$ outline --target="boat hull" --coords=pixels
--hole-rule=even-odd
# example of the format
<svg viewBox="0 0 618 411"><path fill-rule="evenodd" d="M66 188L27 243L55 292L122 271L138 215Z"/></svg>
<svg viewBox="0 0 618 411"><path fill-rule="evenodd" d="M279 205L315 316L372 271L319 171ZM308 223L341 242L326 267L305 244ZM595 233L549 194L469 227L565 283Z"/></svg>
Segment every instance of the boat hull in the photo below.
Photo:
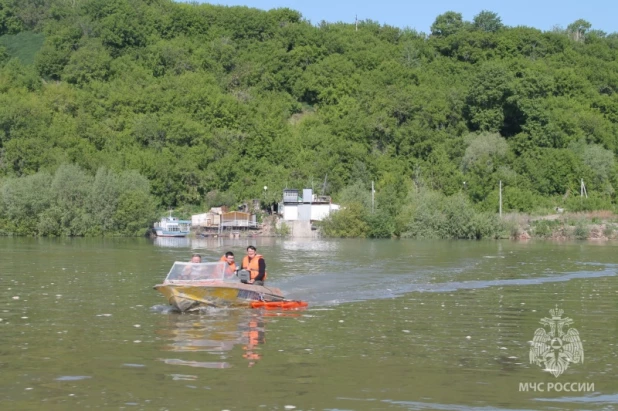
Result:
<svg viewBox="0 0 618 411"><path fill-rule="evenodd" d="M274 288L240 283L218 282L210 282L206 284L176 284L166 283L157 285L153 287L166 297L170 305L179 311L183 312L195 310L201 307L251 307L253 302L258 301L280 301L285 298L278 288Z"/></svg>
<svg viewBox="0 0 618 411"><path fill-rule="evenodd" d="M157 236L160 237L185 237L190 233L188 232L171 232L160 230L155 230Z"/></svg>

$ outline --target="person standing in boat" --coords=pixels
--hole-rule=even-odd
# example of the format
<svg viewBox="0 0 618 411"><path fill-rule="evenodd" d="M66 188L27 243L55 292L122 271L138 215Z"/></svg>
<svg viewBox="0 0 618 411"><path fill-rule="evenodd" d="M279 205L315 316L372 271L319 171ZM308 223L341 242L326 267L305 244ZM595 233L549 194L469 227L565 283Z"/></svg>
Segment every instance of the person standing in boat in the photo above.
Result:
<svg viewBox="0 0 618 411"><path fill-rule="evenodd" d="M258 254L257 253L256 247L251 245L246 248L247 254L243 259L241 267L246 270L250 271L250 281L249 279L248 284L263 285L267 277L266 266L265 260L262 255Z"/></svg>
<svg viewBox="0 0 618 411"><path fill-rule="evenodd" d="M236 270L237 272L238 268L235 262L235 257L233 253L234 252L229 251L224 254L226 255L221 257L220 261L225 262L225 266L224 277L226 278L230 278L236 275Z"/></svg>

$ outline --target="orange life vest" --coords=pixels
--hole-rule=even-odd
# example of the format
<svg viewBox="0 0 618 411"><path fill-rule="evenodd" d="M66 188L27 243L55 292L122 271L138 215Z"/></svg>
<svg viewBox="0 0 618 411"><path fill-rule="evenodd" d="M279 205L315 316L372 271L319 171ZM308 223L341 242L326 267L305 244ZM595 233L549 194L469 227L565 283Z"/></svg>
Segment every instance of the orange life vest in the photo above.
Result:
<svg viewBox="0 0 618 411"><path fill-rule="evenodd" d="M259 260L264 258L262 255L256 254L250 262L248 256L244 256L242 263L242 268L250 271L250 277L253 281L259 274ZM267 277L267 272L265 271L264 277L261 281L265 281Z"/></svg>
<svg viewBox="0 0 618 411"><path fill-rule="evenodd" d="M221 257L220 261L225 262L226 264L225 270L225 274L226 276L230 276L235 272L237 267L235 262L231 264L229 264L228 265L226 256L225 255Z"/></svg>

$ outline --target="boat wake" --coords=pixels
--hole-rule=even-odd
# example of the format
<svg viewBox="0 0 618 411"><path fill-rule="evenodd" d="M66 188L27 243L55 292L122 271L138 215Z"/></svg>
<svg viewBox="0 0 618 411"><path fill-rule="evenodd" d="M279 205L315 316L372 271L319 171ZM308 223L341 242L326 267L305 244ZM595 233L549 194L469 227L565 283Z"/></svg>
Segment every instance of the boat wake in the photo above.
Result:
<svg viewBox="0 0 618 411"><path fill-rule="evenodd" d="M378 299L396 298L410 293L421 292L452 292L460 290L480 289L499 286L523 286L566 281L580 279L617 276L618 268L616 264L602 265L600 270L585 270L573 272L557 273L543 273L534 277L464 280L458 279L462 271L454 268L449 271L443 271L437 276L434 271L417 272L408 274L372 275L362 273L326 273L296 276L277 281L273 281L273 285L286 291L286 298L293 299L300 299L309 301L309 306L324 306Z"/></svg>

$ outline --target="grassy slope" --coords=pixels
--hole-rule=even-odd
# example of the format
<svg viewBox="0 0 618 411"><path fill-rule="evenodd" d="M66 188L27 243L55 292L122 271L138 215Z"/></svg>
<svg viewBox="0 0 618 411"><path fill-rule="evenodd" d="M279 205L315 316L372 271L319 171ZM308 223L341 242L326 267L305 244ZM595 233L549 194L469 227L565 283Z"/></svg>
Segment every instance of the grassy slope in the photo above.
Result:
<svg viewBox="0 0 618 411"><path fill-rule="evenodd" d="M0 36L0 45L5 47L10 58L16 58L20 59L22 63L28 65L33 64L35 55L43 45L44 40L44 36L42 33L22 32L15 35L8 35Z"/></svg>

